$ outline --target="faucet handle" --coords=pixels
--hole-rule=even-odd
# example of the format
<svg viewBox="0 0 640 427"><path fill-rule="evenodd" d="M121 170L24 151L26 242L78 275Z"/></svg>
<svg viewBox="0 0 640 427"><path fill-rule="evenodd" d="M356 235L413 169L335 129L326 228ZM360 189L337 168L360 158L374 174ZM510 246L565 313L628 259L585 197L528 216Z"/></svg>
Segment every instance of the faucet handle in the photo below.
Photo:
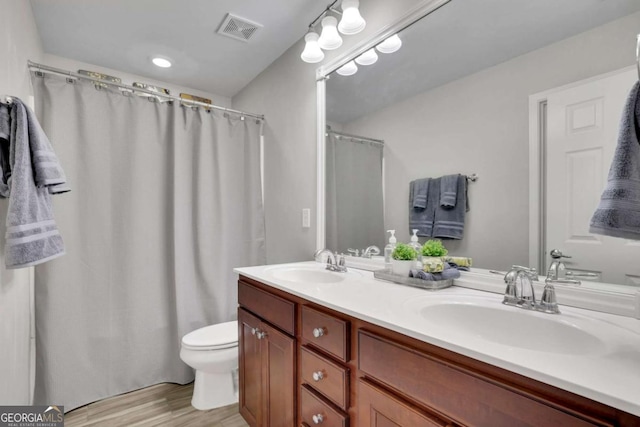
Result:
<svg viewBox="0 0 640 427"><path fill-rule="evenodd" d="M537 307L538 310L546 313L555 314L559 314L560 312L558 305L554 286L551 283L547 283L544 288L542 296Z"/></svg>
<svg viewBox="0 0 640 427"><path fill-rule="evenodd" d="M572 258L572 257L568 255L564 255L560 250L556 249L552 249L550 252L550 256L554 259L567 258Z"/></svg>

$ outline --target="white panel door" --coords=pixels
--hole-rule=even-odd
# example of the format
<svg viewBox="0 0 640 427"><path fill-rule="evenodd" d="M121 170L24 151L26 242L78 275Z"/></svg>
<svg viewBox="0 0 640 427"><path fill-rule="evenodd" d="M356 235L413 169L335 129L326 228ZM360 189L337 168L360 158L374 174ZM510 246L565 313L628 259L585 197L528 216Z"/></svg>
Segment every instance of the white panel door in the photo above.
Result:
<svg viewBox="0 0 640 427"><path fill-rule="evenodd" d="M546 197L546 255L552 249L558 249L574 258L566 260L567 270L596 273L599 281L639 286L640 280L640 242L598 235L589 233L589 222L596 208L607 181L607 176L617 142L619 124L628 93L638 77L636 69L612 75L574 87L553 92L547 99Z"/></svg>

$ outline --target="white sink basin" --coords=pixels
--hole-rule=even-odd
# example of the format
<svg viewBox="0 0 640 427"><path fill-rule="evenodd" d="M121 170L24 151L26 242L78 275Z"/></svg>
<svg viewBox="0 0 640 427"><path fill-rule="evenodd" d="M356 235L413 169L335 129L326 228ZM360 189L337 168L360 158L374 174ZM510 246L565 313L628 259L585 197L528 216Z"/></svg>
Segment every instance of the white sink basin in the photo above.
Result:
<svg viewBox="0 0 640 427"><path fill-rule="evenodd" d="M335 284L343 281L348 277L359 274L350 271L345 273L341 272L333 272L325 269L324 263L316 266L283 266L267 270L274 279L303 284Z"/></svg>
<svg viewBox="0 0 640 427"><path fill-rule="evenodd" d="M449 303L429 306L422 309L420 313L425 320L431 322L443 322L477 337L500 344L540 351L568 354L586 354L598 352L603 346L603 342L595 336L568 322L564 322L561 318L541 313L533 313L515 308L504 310L499 307L488 307L471 304Z"/></svg>
<svg viewBox="0 0 640 427"><path fill-rule="evenodd" d="M552 315L503 305L496 299L439 295L421 298L405 303L405 308L417 314L419 321L425 321L436 325L449 337L455 336L464 341L489 342L508 347L534 351L567 355L594 355L615 351L616 343L633 341L640 344L640 337L622 328L617 328L611 324L586 317L581 317L574 314L564 314Z"/></svg>

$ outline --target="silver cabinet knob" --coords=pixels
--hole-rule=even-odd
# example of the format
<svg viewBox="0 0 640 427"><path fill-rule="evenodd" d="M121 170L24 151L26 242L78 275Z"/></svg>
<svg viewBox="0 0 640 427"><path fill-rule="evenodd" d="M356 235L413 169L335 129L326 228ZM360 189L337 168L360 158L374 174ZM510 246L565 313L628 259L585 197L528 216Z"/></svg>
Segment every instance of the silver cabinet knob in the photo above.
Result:
<svg viewBox="0 0 640 427"><path fill-rule="evenodd" d="M322 380L324 378L324 374L323 371L315 371L317 372L313 372L312 376L314 380L315 381L317 382Z"/></svg>
<svg viewBox="0 0 640 427"><path fill-rule="evenodd" d="M312 421L313 419L314 424L321 424L324 420L324 418L322 414L317 414L312 416Z"/></svg>
<svg viewBox="0 0 640 427"><path fill-rule="evenodd" d="M252 335L256 335L256 332L259 330L256 328L252 328L251 331Z"/></svg>
<svg viewBox="0 0 640 427"><path fill-rule="evenodd" d="M267 334L267 333L262 331L258 331L256 335L258 339L262 339L266 338Z"/></svg>
<svg viewBox="0 0 640 427"><path fill-rule="evenodd" d="M325 336L325 329L321 327L319 328L314 328L313 330L313 334L315 338L318 338L323 336L324 334Z"/></svg>

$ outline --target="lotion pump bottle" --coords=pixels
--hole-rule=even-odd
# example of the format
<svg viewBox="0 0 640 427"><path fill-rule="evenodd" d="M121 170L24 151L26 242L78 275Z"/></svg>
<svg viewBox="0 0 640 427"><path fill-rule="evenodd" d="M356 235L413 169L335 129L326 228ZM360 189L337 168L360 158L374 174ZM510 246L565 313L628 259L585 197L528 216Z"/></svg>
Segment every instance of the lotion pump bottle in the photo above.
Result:
<svg viewBox="0 0 640 427"><path fill-rule="evenodd" d="M409 246L413 248L416 252L417 253L416 268L420 270L422 269L422 247L419 242L418 236L417 235L418 229L414 229L412 230L413 234L410 240Z"/></svg>
<svg viewBox="0 0 640 427"><path fill-rule="evenodd" d="M392 269L392 254L396 246L397 240L395 236L395 230L387 230L387 232L391 234L388 244L385 246L384 251L385 265L385 269Z"/></svg>

